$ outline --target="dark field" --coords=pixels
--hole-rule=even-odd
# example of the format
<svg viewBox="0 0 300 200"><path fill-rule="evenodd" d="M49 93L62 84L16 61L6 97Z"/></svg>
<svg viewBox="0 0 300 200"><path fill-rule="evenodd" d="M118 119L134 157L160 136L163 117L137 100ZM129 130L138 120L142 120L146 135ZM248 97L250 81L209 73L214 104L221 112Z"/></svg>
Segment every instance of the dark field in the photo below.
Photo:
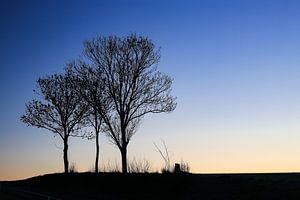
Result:
<svg viewBox="0 0 300 200"><path fill-rule="evenodd" d="M52 174L31 178L26 180L6 182L1 182L0 195L0 200L33 199L31 200L44 199L81 200L85 199L89 200L96 199L300 199L300 174L296 173L260 174L158 174L154 173L144 174L132 174L124 175L116 173L102 173L98 174L86 173L76 173L72 174Z"/></svg>

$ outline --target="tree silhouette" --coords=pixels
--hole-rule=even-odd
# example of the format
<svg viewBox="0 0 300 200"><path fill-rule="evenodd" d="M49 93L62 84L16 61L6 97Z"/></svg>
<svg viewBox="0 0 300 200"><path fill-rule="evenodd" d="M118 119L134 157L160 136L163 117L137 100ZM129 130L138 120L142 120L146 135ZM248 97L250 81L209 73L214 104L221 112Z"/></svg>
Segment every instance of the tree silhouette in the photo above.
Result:
<svg viewBox="0 0 300 200"><path fill-rule="evenodd" d="M105 86L105 94L112 102L112 109L108 112L100 106L98 112L104 120L110 139L120 149L122 160L122 172L127 174L127 147L129 142L136 131L142 117L149 113L161 113L173 111L176 107L175 98L170 94L171 90L172 80L169 76L157 71L157 65L160 59L160 51L155 49L155 46L149 38L133 35L122 38L112 36L108 37L99 37L85 42L85 55L88 59L90 63L102 76L102 85Z"/></svg>
<svg viewBox="0 0 300 200"><path fill-rule="evenodd" d="M102 85L102 80L101 73L97 72L96 70L91 68L87 63L82 62L78 60L80 62L73 62L72 70L74 71L77 83L77 89L78 93L82 99L86 102L89 108L87 119L88 123L92 126L94 130L94 134L87 137L91 138L95 137L96 148L95 169L95 173L98 173L99 169L99 135L103 127L103 122L102 115L97 110L101 109L103 114L109 111L111 107L111 102L109 98L105 94L105 88L103 84Z"/></svg>
<svg viewBox="0 0 300 200"><path fill-rule="evenodd" d="M20 119L29 126L33 126L46 129L58 135L63 141L64 149L63 147L64 173L69 173L68 148L68 140L70 136L78 136L76 131L80 130L85 123L84 121L87 111L87 106L83 104L79 96L74 88L74 76L70 70L67 67L64 74L56 74L42 78L39 78L37 82L37 93L41 96L43 100L33 100L26 105L26 113Z"/></svg>

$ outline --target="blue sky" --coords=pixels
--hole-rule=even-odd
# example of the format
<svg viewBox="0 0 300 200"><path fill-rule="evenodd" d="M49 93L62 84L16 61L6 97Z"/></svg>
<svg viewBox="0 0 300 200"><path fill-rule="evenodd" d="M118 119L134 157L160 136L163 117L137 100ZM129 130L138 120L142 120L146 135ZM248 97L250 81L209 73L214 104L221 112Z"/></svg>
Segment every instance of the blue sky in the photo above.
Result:
<svg viewBox="0 0 300 200"><path fill-rule="evenodd" d="M163 138L172 152L174 162L183 159L189 161L194 172L238 172L295 171L300 169L299 149L300 133L299 121L300 117L300 59L299 55L300 37L300 2L287 0L251 0L239 1L235 0L179 1L130 0L118 1L46 1L2 1L0 8L0 57L0 88L1 92L0 117L0 179L9 179L32 176L41 173L48 173L62 170L60 141L45 130L28 127L20 122L19 117L25 110L25 103L35 97L33 92L37 79L41 76L61 72L65 63L79 55L83 48L83 41L100 35L105 36L112 35L123 36L133 33L148 36L161 50L162 58L158 69L174 77L173 94L178 97L178 107L172 114L151 115L145 118L138 132L133 138L129 146L129 156L145 157L154 163L154 167L159 168L161 160L153 145L153 141L158 142ZM70 159L78 165L79 170L86 170L93 165L94 145L93 141L71 140ZM101 141L103 162L119 160L119 152L102 136ZM20 174L20 166L25 172Z"/></svg>

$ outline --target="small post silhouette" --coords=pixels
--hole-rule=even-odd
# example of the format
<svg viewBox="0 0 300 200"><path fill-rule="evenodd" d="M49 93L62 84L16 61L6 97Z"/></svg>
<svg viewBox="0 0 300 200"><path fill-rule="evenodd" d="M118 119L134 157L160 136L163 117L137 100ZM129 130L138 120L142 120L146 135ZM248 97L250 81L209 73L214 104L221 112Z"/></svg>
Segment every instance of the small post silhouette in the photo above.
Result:
<svg viewBox="0 0 300 200"><path fill-rule="evenodd" d="M174 172L175 173L180 173L181 171L180 164L179 163L175 163Z"/></svg>

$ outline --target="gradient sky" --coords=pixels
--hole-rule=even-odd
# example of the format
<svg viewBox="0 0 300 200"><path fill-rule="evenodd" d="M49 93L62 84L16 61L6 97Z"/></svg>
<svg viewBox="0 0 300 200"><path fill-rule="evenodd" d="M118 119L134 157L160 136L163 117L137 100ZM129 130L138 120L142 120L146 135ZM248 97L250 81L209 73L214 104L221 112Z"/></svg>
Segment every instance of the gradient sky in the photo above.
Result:
<svg viewBox="0 0 300 200"><path fill-rule="evenodd" d="M162 58L158 69L174 77L173 94L178 97L178 107L173 113L150 115L145 117L141 126L129 145L129 158L146 159L153 163L153 170L159 170L162 165L162 159L155 149L153 142L160 144L161 139L165 140L171 155L172 162L188 161L194 173L253 172L285 172L300 171L300 11L300 1L280 0L242 0L158 1L152 0L89 1L63 1L47 0L25 1L5 0L0 2L0 92L0 180L18 179L46 173L63 171L62 146L60 139L46 130L28 127L20 121L20 117L25 110L25 103L37 96L32 93L40 76L61 72L65 63L79 55L83 48L83 41L99 35L106 36L110 35L125 36L132 33L148 36L161 50ZM94 142L71 137L69 150L70 163L75 163L79 171L86 171L91 169L94 163ZM118 149L101 136L101 163L112 163L120 160Z"/></svg>

